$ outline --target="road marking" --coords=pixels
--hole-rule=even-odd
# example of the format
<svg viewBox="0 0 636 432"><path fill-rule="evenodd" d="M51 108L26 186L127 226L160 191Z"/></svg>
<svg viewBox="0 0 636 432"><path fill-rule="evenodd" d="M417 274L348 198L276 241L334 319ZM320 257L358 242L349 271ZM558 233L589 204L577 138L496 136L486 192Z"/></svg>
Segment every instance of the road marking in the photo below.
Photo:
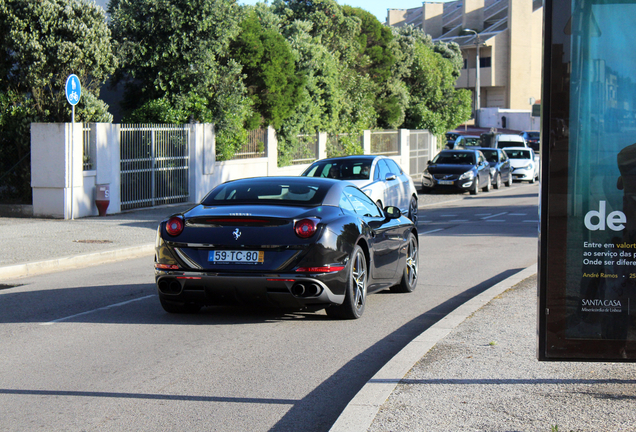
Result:
<svg viewBox="0 0 636 432"><path fill-rule="evenodd" d="M539 220L525 220L522 222L533 223L539 223Z"/></svg>
<svg viewBox="0 0 636 432"><path fill-rule="evenodd" d="M437 229L429 231L423 232L424 233L419 233L419 235L423 235L432 233L437 232L445 230L443 228L441 229Z"/></svg>
<svg viewBox="0 0 636 432"><path fill-rule="evenodd" d="M509 213L510 216L525 216L528 214L524 213Z"/></svg>
<svg viewBox="0 0 636 432"><path fill-rule="evenodd" d="M500 213L493 215L482 218L482 220L484 220L492 218L503 215L507 214L509 212L504 212Z"/></svg>
<svg viewBox="0 0 636 432"><path fill-rule="evenodd" d="M39 325L51 325L60 322L68 320L81 316L86 315L97 312L107 310L113 308L123 306L135 302L147 299L156 296L155 294L147 296L119 303L106 306L88 311L76 314L62 318L58 319L46 323L42 323Z"/></svg>

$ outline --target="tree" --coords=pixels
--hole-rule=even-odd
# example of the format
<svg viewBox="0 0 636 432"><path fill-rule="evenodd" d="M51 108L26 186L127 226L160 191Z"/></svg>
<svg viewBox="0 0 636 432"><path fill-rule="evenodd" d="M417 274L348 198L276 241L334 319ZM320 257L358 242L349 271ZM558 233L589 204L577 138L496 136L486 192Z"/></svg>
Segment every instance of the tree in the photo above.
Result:
<svg viewBox="0 0 636 432"><path fill-rule="evenodd" d="M72 72L79 76L82 86L82 97L76 108L76 121L109 121L113 118L107 111L107 105L98 98L100 87L115 69L117 62L112 52L110 34L103 9L86 0L0 0L0 185L0 199L5 202L31 202L29 151L30 153L30 122L67 122L71 120L71 108L65 97L65 81Z"/></svg>
<svg viewBox="0 0 636 432"><path fill-rule="evenodd" d="M242 9L232 0L110 0L109 9L111 16L110 25L121 65L114 77L114 83L124 83L126 91L123 107L130 113L129 118L143 119L143 113L151 113L156 118L165 114L167 120L176 115L184 122L191 120L216 123L217 134L217 156L230 157L245 140L245 120L252 115L251 106L241 72L242 66L235 60L225 58L232 40L239 34Z"/></svg>
<svg viewBox="0 0 636 432"><path fill-rule="evenodd" d="M470 117L471 109L471 99L470 92L464 89L455 89L455 85L457 73L457 63L437 52L429 36L411 26L393 29L396 42L396 46L399 51L399 66L395 73L406 85L410 98L403 127L414 129L427 129L438 136L456 127Z"/></svg>
<svg viewBox="0 0 636 432"><path fill-rule="evenodd" d="M240 25L241 30L238 36L230 45L230 56L243 65L244 82L247 87L257 118L253 120L248 127L254 129L262 125L271 125L275 128L280 128L284 120L290 116L300 103L303 93L304 78L296 69L295 57L289 44L277 29L263 27L255 11L250 11Z"/></svg>

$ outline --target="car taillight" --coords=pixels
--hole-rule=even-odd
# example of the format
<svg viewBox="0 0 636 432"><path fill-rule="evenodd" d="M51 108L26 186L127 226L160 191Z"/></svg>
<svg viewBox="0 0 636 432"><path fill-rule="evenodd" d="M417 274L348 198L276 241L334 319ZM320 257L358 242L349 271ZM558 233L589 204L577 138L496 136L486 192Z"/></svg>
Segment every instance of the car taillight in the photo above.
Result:
<svg viewBox="0 0 636 432"><path fill-rule="evenodd" d="M166 231L169 235L174 236L180 235L184 228L184 219L180 216L173 216L167 221L166 226Z"/></svg>
<svg viewBox="0 0 636 432"><path fill-rule="evenodd" d="M297 235L301 238L308 238L312 236L316 232L317 226L317 222L312 219L303 219L296 222L294 226L294 230Z"/></svg>
<svg viewBox="0 0 636 432"><path fill-rule="evenodd" d="M300 267L296 269L296 272L311 273L330 273L337 272L342 270L346 267L344 266L334 266L326 265L328 266L312 267Z"/></svg>

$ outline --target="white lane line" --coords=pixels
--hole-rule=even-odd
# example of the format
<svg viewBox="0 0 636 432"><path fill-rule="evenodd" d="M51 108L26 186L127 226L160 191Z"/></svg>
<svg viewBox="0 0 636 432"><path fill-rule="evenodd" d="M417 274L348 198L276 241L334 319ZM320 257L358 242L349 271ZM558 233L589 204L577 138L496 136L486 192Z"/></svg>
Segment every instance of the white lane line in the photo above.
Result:
<svg viewBox="0 0 636 432"><path fill-rule="evenodd" d="M433 230L420 233L419 234L419 235L423 235L432 233L437 232L445 230L443 228L441 229L437 229Z"/></svg>
<svg viewBox="0 0 636 432"><path fill-rule="evenodd" d="M528 214L524 213L509 213L510 216L525 216Z"/></svg>
<svg viewBox="0 0 636 432"><path fill-rule="evenodd" d="M486 217L482 218L482 220L485 220L499 216L507 214L509 212L503 212L501 213L500 213Z"/></svg>
<svg viewBox="0 0 636 432"><path fill-rule="evenodd" d="M538 223L541 221L537 220L524 220L521 222L534 223Z"/></svg>
<svg viewBox="0 0 636 432"><path fill-rule="evenodd" d="M72 319L81 316L86 315L97 312L107 310L113 308L123 306L135 302L147 299L156 296L155 294L147 296L119 303L106 306L88 311L73 315L58 319L45 323L40 323L40 325L52 325L52 324Z"/></svg>

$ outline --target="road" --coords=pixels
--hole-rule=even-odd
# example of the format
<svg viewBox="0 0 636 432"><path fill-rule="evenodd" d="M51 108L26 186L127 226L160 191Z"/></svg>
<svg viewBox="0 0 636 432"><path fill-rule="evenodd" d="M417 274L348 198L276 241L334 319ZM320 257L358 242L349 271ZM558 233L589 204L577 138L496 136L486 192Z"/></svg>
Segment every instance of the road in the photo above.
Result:
<svg viewBox="0 0 636 432"><path fill-rule="evenodd" d="M0 292L0 430L128 431L145 430L240 431L327 431L348 402L376 371L418 334L473 295L537 261L537 185L516 185L481 195L422 195L420 215L420 277L417 289L411 294L378 293L369 297L364 316L356 321L332 321L323 312L286 314L236 308L205 308L199 315L171 316L162 311L155 294L151 257L13 281L17 286Z"/></svg>

